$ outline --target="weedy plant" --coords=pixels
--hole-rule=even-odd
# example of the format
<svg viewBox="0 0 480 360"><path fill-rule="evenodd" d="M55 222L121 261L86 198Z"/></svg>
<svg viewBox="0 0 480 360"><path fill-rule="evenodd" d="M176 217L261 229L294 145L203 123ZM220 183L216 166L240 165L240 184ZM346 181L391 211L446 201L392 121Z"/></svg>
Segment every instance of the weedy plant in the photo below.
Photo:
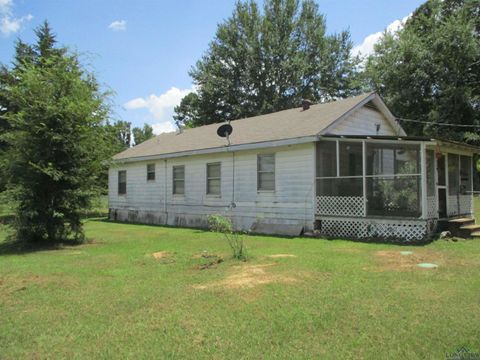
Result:
<svg viewBox="0 0 480 360"><path fill-rule="evenodd" d="M208 218L209 227L211 231L222 233L224 237L227 241L231 249L233 254L233 258L244 261L248 260L247 259L247 255L245 242L244 238L241 233L234 231L233 224L230 218L219 215L210 215Z"/></svg>

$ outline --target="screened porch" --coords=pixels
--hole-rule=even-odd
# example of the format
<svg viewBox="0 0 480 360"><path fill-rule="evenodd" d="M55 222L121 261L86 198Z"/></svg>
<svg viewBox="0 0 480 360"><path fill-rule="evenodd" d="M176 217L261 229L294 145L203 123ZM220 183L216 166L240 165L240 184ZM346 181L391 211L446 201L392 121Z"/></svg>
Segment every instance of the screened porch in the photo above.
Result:
<svg viewBox="0 0 480 360"><path fill-rule="evenodd" d="M316 219L335 217L414 220L441 219L463 215L470 215L472 211L472 154L468 149L456 144L443 142L431 139L406 137L400 138L383 137L339 136L326 136L317 143L316 156Z"/></svg>

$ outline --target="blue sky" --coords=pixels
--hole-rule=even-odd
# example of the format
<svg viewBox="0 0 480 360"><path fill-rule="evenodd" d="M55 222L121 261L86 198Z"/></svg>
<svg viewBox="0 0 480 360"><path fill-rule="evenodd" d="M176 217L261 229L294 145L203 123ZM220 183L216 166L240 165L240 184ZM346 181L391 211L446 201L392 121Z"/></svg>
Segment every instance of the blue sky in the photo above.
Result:
<svg viewBox="0 0 480 360"><path fill-rule="evenodd" d="M12 58L15 39L19 37L23 40L30 42L34 40L33 29L46 19L51 23L59 42L83 54L83 62L92 66L99 81L116 93L113 99L116 118L130 121L137 126L146 122L153 125L156 133L173 129L171 118L174 105L193 88L187 72L206 50L215 32L218 23L230 16L234 6L235 0L170 1L84 0L0 0L0 62L9 63ZM348 28L357 51L367 53L384 28L396 29L401 21L423 2L419 0L317 0L321 12L326 15L328 32L337 32Z"/></svg>

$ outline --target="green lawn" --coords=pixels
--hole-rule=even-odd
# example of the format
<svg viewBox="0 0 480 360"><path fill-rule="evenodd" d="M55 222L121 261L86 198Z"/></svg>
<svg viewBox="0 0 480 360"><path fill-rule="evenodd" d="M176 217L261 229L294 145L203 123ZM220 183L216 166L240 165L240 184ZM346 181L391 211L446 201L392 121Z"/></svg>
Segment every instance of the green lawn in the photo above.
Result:
<svg viewBox="0 0 480 360"><path fill-rule="evenodd" d="M86 222L86 233L94 243L65 249L0 255L0 359L35 358L217 358L247 358L408 359L442 358L462 345L480 353L479 323L480 269L480 241L469 240L456 242L438 241L423 247L384 245L302 238L247 237L251 259L247 264L228 259L228 248L219 235L197 230L109 223L98 219ZM198 255L205 251L224 256L225 261L215 267L200 271L198 265L207 261ZM437 263L440 268L431 270L417 268L414 264L424 261ZM166 258L155 259L151 253L166 251ZM0 243L8 231L4 225L0 230ZM402 256L399 252L408 250L414 254Z"/></svg>

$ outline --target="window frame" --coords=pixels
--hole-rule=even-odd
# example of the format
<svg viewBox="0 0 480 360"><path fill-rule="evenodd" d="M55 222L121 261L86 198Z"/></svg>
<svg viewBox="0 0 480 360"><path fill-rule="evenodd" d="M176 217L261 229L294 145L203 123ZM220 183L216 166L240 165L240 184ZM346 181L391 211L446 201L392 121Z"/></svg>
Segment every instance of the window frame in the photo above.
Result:
<svg viewBox="0 0 480 360"><path fill-rule="evenodd" d="M117 192L118 196L125 196L127 193L127 170L119 170L117 173L117 177L118 183ZM124 180L122 183L121 180L121 174L124 174ZM122 193L121 185L124 184L124 189Z"/></svg>
<svg viewBox="0 0 480 360"><path fill-rule="evenodd" d="M176 166L172 166L172 194L176 196L184 196L185 194L185 165L174 165ZM183 179L176 179L175 176L175 169L176 169L179 168L183 169ZM181 193L177 192L176 182L181 182L179 181L183 182L183 192Z"/></svg>
<svg viewBox="0 0 480 360"><path fill-rule="evenodd" d="M156 179L156 167L155 163L150 163L146 165L146 178L147 182L154 182ZM153 166L153 171L154 172L150 171L149 167L150 167ZM153 172L153 178L149 178L149 177Z"/></svg>
<svg viewBox="0 0 480 360"><path fill-rule="evenodd" d="M222 191L222 184L221 180L222 176L222 169L221 162L214 162L210 163L206 163L206 195L218 197L221 197ZM209 181L211 180L219 180L220 186L220 188L219 193L212 193L209 186ZM212 166L219 166L219 176L217 177L210 177L209 174L209 167Z"/></svg>
<svg viewBox="0 0 480 360"><path fill-rule="evenodd" d="M257 154L257 192L264 192L271 193L276 191L276 154L274 153L264 153L260 154ZM273 189L262 189L260 186L260 175L266 173L272 173L273 175ZM262 157L266 157L269 156L273 157L273 171L264 171L260 170L260 165L261 159Z"/></svg>

